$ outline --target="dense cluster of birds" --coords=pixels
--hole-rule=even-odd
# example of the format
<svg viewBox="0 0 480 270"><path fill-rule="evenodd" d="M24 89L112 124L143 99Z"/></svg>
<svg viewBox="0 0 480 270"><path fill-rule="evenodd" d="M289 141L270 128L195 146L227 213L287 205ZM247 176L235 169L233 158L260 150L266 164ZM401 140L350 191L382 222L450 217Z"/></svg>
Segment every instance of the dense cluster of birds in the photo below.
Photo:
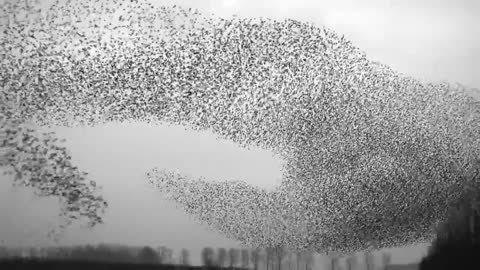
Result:
<svg viewBox="0 0 480 270"><path fill-rule="evenodd" d="M158 188L200 222L248 245L264 246L281 245L294 249L314 249L318 251L353 251L403 245L432 239L435 225L445 218L448 208L472 188L477 188L476 179L472 177L478 167L479 139L478 106L461 85L422 82L367 59L365 54L343 37L328 29L293 20L276 21L268 19L220 18L187 8L156 6L146 1L56 1L47 9L37 2L11 0L1 6L1 77L0 114L3 134L2 164L15 172L17 181L34 186L46 194L65 198L67 212L76 217L88 217L92 224L100 223L105 204L101 196L95 195L95 181L88 182L85 175L71 164L68 152L55 141L54 134L35 134L35 127L50 126L98 125L110 121L150 121L184 125L199 130L211 130L221 138L232 140L243 147L259 147L270 150L284 160L282 182L273 193L238 181L213 182L155 168L146 175Z"/></svg>

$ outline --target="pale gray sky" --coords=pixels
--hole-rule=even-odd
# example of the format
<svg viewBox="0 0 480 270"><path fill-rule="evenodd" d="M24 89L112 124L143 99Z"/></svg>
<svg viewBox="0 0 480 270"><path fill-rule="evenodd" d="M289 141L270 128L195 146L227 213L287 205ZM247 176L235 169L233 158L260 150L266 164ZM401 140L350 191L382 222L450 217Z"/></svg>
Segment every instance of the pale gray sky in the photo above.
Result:
<svg viewBox="0 0 480 270"><path fill-rule="evenodd" d="M162 200L159 193L145 180L144 173L155 166L171 169L178 169L182 172L215 180L244 180L252 184L270 188L281 178L280 170L281 160L273 158L267 151L243 149L226 140L218 141L212 133L186 132L183 127L160 126L155 127L144 123L112 124L90 128L59 128L55 129L60 137L67 139L66 145L71 151L75 163L84 170L103 187L103 193L110 206L105 218L106 223L91 231L73 227L69 229L61 243L70 244L96 243L100 242L158 246L163 245L177 249L184 247L192 248L193 254L198 254L202 246L238 246L238 243L198 226L181 211L174 208L172 204ZM44 237L50 225L55 221L58 208L53 200L36 198L21 188L15 189L10 187L11 182L0 181L0 240L4 240L6 244L21 245L35 245L52 244Z"/></svg>
<svg viewBox="0 0 480 270"><path fill-rule="evenodd" d="M235 247L238 243L197 225L182 212L161 199L157 191L150 187L143 177L145 171L155 166L178 170L196 176L203 176L213 179L242 180L264 187L272 187L281 178L280 169L281 162L266 151L241 149L229 141L216 140L213 134L189 132L180 127L156 126L137 123L133 124L112 124L90 128L57 128L59 136L67 139L66 145L70 148L74 161L103 187L105 197L110 203L104 225L89 231L75 227L69 228L61 244L75 244L109 242L137 245L165 245L173 248L190 247L195 262L202 246ZM280 19L287 17L328 26L347 37L358 47L365 51L370 59L382 62L401 72L421 79L457 81L469 86L480 88L480 33L480 2L475 0L382 1L310 0L281 1L277 0L228 0L222 1L204 0L163 0L155 3L175 4L195 8L222 16L229 16L235 13L243 17L260 16ZM10 245L42 245L51 244L45 235L49 225L55 222L57 213L55 200L34 198L26 189L12 189L8 178L0 182L0 241ZM407 263L419 259L425 249L425 245L392 250L393 263Z"/></svg>

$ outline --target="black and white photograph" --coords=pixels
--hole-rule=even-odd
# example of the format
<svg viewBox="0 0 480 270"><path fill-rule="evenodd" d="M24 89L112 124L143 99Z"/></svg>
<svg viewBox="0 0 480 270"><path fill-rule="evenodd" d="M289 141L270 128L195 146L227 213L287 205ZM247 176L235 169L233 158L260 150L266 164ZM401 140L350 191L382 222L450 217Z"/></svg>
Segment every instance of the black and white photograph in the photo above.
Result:
<svg viewBox="0 0 480 270"><path fill-rule="evenodd" d="M0 0L0 269L187 270L407 270L480 269L480 0L39 0Z"/></svg>

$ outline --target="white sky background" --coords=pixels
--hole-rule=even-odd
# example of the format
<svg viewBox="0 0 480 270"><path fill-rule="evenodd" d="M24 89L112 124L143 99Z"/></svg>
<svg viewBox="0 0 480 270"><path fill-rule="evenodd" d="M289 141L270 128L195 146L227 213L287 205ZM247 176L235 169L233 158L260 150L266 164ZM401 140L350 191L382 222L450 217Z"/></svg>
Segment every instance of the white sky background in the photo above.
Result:
<svg viewBox="0 0 480 270"><path fill-rule="evenodd" d="M160 194L145 181L144 172L155 166L178 170L188 174L216 179L242 180L264 187L273 187L281 177L280 170L281 162L266 151L241 149L229 141L216 140L210 132L198 133L187 131L180 127L156 126L137 123L133 124L111 124L94 128L56 129L60 137L66 138L75 162L103 187L103 194L110 204L106 217L106 223L90 231L75 227L70 228L60 244L80 244L104 242L137 245L167 246L176 249L187 247L191 248L193 262L197 262L200 249L205 246L220 247L237 247L238 243L197 225L182 212L160 198ZM403 0L395 1L373 0L362 1L332 0L298 0L290 1L268 0L228 0L222 1L204 0L166 0L154 2L158 4L176 4L223 16L237 14L242 17L292 18L327 26L342 34L367 53L368 58L388 65L399 71L420 79L456 81L468 86L480 88L480 2L475 0L429 0L423 1ZM47 245L52 244L45 236L48 226L56 221L57 211L55 200L34 198L25 188L13 189L9 180L0 182L0 244L15 245ZM392 263L407 263L419 259L425 249L425 245L392 250Z"/></svg>

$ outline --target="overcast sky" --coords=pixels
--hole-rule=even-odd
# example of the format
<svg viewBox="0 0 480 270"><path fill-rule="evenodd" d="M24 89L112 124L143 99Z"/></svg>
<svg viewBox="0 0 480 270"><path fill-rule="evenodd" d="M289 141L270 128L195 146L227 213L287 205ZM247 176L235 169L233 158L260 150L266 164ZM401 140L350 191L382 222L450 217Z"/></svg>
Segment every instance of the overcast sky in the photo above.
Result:
<svg viewBox="0 0 480 270"><path fill-rule="evenodd" d="M237 242L197 225L182 212L160 198L159 194L145 181L144 172L155 166L171 169L178 169L183 173L215 179L243 180L255 185L272 188L279 180L281 161L266 151L241 149L231 142L218 140L208 132L200 133L185 131L182 127L154 126L138 123L134 124L112 124L90 128L56 128L60 137L66 138L75 162L102 186L105 197L110 203L104 224L90 231L76 227L69 228L61 244L80 244L106 242L156 246L163 245L178 249L182 247L191 247L194 262L203 246L223 247L239 247ZM369 58L386 64L399 71L420 79L456 81L472 87L480 88L480 76L475 76L480 69L480 2L473 0L454 1L440 0L417 1L409 0L394 1L374 0L363 1L315 0L269 1L237 0L213 1L188 0L180 1L168 0L155 3L176 4L223 16L239 15L244 18L260 16L280 19L288 17L327 26L342 34L367 53ZM48 245L52 243L45 237L45 233L56 220L57 210L55 200L34 198L26 189L13 189L8 178L0 182L0 241L8 245ZM393 263L403 263L418 260L424 251L426 244L393 250Z"/></svg>

